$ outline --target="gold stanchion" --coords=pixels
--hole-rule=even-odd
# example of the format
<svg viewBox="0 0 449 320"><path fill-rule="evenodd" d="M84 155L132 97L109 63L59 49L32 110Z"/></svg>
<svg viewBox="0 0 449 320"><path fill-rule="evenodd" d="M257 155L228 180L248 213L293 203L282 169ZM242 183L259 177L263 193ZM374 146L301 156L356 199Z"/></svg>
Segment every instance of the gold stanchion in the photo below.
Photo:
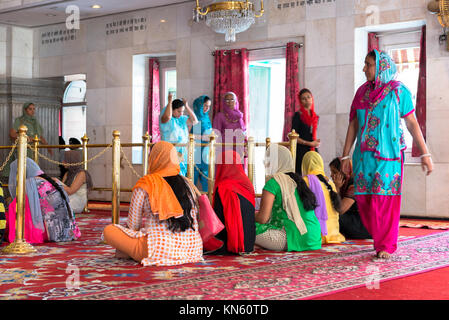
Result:
<svg viewBox="0 0 449 320"><path fill-rule="evenodd" d="M188 150L187 169L187 178L191 179L192 181L194 178L194 153L195 141L194 136L193 134L189 134Z"/></svg>
<svg viewBox="0 0 449 320"><path fill-rule="evenodd" d="M271 143L271 138L269 137L267 137L266 140L266 148L267 150L270 145Z"/></svg>
<svg viewBox="0 0 449 320"><path fill-rule="evenodd" d="M289 140L290 144L290 150L292 154L293 159L293 163L295 167L295 171L296 169L296 159L297 143L299 136L295 131L294 128L288 135Z"/></svg>
<svg viewBox="0 0 449 320"><path fill-rule="evenodd" d="M83 158L83 162L84 162L83 166L84 170L88 171L88 161L87 163L88 157L87 144L89 140L89 139L85 133L83 137L81 138L82 142ZM83 212L87 213L91 211L88 209L88 205L86 202L86 206L84 208Z"/></svg>
<svg viewBox="0 0 449 320"><path fill-rule="evenodd" d="M120 132L114 129L113 133L112 150L112 224L119 224L120 206Z"/></svg>
<svg viewBox="0 0 449 320"><path fill-rule="evenodd" d="M26 170L27 148L27 126L21 125L18 131L17 164L17 173L16 180L17 178L16 199L16 236L14 242L3 249L2 253L7 254L24 254L38 252L32 245L28 244L24 238L24 215Z"/></svg>
<svg viewBox="0 0 449 320"><path fill-rule="evenodd" d="M211 203L212 203L213 196L213 192L215 176L215 158L216 152L215 148L216 140L216 136L214 132L212 132L210 136L209 149L209 154L208 175L208 197Z"/></svg>
<svg viewBox="0 0 449 320"><path fill-rule="evenodd" d="M36 164L38 164L39 158L38 154L39 138L36 134L35 137L33 139L33 159Z"/></svg>
<svg viewBox="0 0 449 320"><path fill-rule="evenodd" d="M248 140L248 177L252 184L254 185L254 159L254 149L255 151L254 144L254 137L249 137Z"/></svg>
<svg viewBox="0 0 449 320"><path fill-rule="evenodd" d="M149 148L149 142L151 137L147 131L143 137L142 135L143 143L143 151L142 160L143 174L141 175L145 176L148 172L148 166Z"/></svg>

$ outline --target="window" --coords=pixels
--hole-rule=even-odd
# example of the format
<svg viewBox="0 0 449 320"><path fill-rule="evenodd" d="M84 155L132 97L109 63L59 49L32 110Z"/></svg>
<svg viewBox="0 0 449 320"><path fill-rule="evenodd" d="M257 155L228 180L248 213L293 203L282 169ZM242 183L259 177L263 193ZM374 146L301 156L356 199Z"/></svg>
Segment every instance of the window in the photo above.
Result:
<svg viewBox="0 0 449 320"><path fill-rule="evenodd" d="M407 47L393 48L389 49L389 53L392 58L396 64L398 70L398 74L397 79L406 85L410 90L412 94L413 104L416 108L416 102L417 88L419 76L419 69L420 49L419 45L417 46L411 45ZM407 146L407 150L406 152L411 154L413 139L410 133L406 128L405 122L402 118L402 123L404 130L404 135L406 142Z"/></svg>
<svg viewBox="0 0 449 320"><path fill-rule="evenodd" d="M254 137L256 142L264 142L268 136L272 142L278 142L282 141L282 134L284 121L285 87L286 62L284 57L280 59L270 59L250 61L249 66L249 89L250 111L250 125L248 135ZM258 146L255 150L255 183L256 193L261 193L265 182L265 168L263 162L265 154L265 148Z"/></svg>
<svg viewBox="0 0 449 320"><path fill-rule="evenodd" d="M86 82L83 78L83 74L78 77L70 76L65 79L79 79L66 82L66 88L63 97L62 111L61 113L62 121L61 134L66 143L68 144L70 138L74 137L81 141L81 137L83 137L86 132L86 114L87 110L86 101Z"/></svg>
<svg viewBox="0 0 449 320"><path fill-rule="evenodd" d="M177 84L176 83L176 69L174 68L166 68L168 69L163 69L163 82L164 94L162 98L163 103L164 102L161 106L161 110L167 105L168 101L168 95L170 91L173 95L173 100L176 99Z"/></svg>

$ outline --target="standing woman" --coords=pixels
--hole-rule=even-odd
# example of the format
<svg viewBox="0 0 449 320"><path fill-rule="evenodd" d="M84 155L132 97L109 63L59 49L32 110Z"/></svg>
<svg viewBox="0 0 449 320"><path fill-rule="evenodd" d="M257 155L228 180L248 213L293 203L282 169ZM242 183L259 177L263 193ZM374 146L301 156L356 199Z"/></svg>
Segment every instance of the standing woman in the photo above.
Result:
<svg viewBox="0 0 449 320"><path fill-rule="evenodd" d="M24 125L28 128L27 134L28 138L28 142L32 142L35 136L38 136L41 144L48 145L48 143L42 135L43 131L42 127L38 121L35 116L36 108L34 103L29 102L23 104L23 115L15 119L13 126L10 131L10 137L14 142L18 136L18 130L20 125ZM48 152L52 155L53 153L51 149L48 149ZM28 156L31 157L31 153L29 153Z"/></svg>
<svg viewBox="0 0 449 320"><path fill-rule="evenodd" d="M236 143L244 143L246 136L246 126L243 117L243 113L239 109L239 105L238 98L234 92L226 92L223 98L220 112L215 115L213 121L213 129L219 132L216 133L221 135L217 141L217 142ZM244 154L243 147L236 147L232 150L238 150L241 157L243 158ZM229 148L221 148L224 149L231 149Z"/></svg>
<svg viewBox="0 0 449 320"><path fill-rule="evenodd" d="M375 250L378 258L388 259L397 249L397 245L400 215L404 157L403 152L406 148L401 122L401 118L405 119L406 125L421 153L421 163L423 170L427 169L427 176L433 171L432 161L415 116L411 92L403 83L394 80L397 72L395 63L386 53L373 50L366 56L364 70L367 82L358 89L351 106L350 119L343 151L342 162L342 168L345 173L349 173L350 158L349 153L357 137L357 142L353 154L355 195L361 218L363 223L373 238Z"/></svg>
<svg viewBox="0 0 449 320"><path fill-rule="evenodd" d="M189 140L189 128L198 123L195 113L190 108L186 100L175 99L173 102L173 97L171 93L169 93L167 106L161 112L160 124L161 136L162 140L175 144L187 144ZM187 147L175 147L181 159L180 161L181 175L186 176L187 174ZM188 114L184 116L184 110Z"/></svg>
<svg viewBox="0 0 449 320"><path fill-rule="evenodd" d="M211 100L208 96L204 95L194 100L193 106L194 112L198 120L198 123L192 127L192 133L202 137L195 142L199 143L209 143L209 136L212 130L212 125L209 116L209 112L211 105ZM194 184L196 185L199 180L201 184L202 191L207 192L208 190L208 171L209 147L205 146L200 146L195 148L194 160L195 164L194 175Z"/></svg>
<svg viewBox="0 0 449 320"><path fill-rule="evenodd" d="M300 106L299 111L294 114L292 121L292 129L294 129L299 136L298 141L296 159L296 172L301 175L301 170L302 160L305 154L309 151L319 151L317 149L320 145L320 139L317 139L317 129L319 117L315 112L313 95L309 89L305 88L299 92L299 100Z"/></svg>

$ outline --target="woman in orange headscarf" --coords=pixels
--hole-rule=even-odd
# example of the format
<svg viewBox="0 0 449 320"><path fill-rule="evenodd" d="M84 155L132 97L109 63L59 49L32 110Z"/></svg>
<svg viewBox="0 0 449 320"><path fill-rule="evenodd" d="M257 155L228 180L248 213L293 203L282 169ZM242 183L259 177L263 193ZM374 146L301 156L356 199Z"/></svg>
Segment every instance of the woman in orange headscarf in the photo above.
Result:
<svg viewBox="0 0 449 320"><path fill-rule="evenodd" d="M244 171L242 161L238 153L232 150L225 150L217 160L213 204L214 211L226 227L215 237L222 242L222 247L212 253L216 254L237 253L245 253L252 252L254 248L255 238L255 192L252 184ZM211 244L206 242L204 245L206 251L213 251L208 248Z"/></svg>
<svg viewBox="0 0 449 320"><path fill-rule="evenodd" d="M299 111L294 114L292 121L292 129L294 129L299 136L298 140L296 160L296 173L301 174L302 161L305 154L310 151L317 151L320 144L320 139L317 139L317 129L319 117L315 112L314 99L312 93L309 89L305 88L299 92L299 102L300 106Z"/></svg>
<svg viewBox="0 0 449 320"><path fill-rule="evenodd" d="M180 171L179 161L176 150L171 143L162 141L155 144L149 156L149 173L137 182L133 190L128 218L127 227L119 225L110 225L105 228L104 233L105 242L117 249L116 257L130 257L146 266L151 265L174 265L202 261L202 240L198 230L196 197L200 194L190 181L179 175ZM146 225L142 224L142 217L146 217Z"/></svg>

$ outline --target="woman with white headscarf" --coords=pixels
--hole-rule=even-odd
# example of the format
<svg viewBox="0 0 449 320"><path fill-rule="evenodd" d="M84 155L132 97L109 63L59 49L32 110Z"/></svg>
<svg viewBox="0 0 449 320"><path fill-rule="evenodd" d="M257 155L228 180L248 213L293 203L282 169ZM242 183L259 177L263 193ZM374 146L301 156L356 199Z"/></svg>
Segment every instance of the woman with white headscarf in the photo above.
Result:
<svg viewBox="0 0 449 320"><path fill-rule="evenodd" d="M321 248L321 234L319 221L315 215L314 210L316 206L316 198L304 181L295 171L293 160L290 152L286 147L276 144L272 144L267 149L265 157L266 179L267 181L263 189L260 211L256 215L256 244L262 247L270 250L285 251L300 251L317 250Z"/></svg>
<svg viewBox="0 0 449 320"><path fill-rule="evenodd" d="M43 172L37 164L28 157L26 160L26 170L24 226L24 238L29 243L42 243L47 241L62 242L74 240L80 237L80 232L75 222L74 216L68 200L68 196L61 185ZM6 241L13 242L15 238L16 210L16 190L17 182L16 178L17 172L17 159L11 163L11 173L9 177L9 191L14 200L9 206L7 217L7 234Z"/></svg>

